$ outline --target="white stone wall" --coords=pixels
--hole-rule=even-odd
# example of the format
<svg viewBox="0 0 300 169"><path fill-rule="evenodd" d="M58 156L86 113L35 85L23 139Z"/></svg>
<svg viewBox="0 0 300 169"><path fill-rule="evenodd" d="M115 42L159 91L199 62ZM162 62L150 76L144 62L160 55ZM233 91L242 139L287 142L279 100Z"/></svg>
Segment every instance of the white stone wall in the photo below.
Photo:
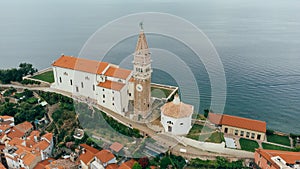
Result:
<svg viewBox="0 0 300 169"><path fill-rule="evenodd" d="M162 112L161 117L161 122L164 128L165 132L168 132L174 135L184 135L188 134L188 133L192 126L191 127L191 123L192 119L191 116L183 118L175 118L167 116L165 116ZM168 129L170 125L172 128L172 132L169 132Z"/></svg>
<svg viewBox="0 0 300 169"><path fill-rule="evenodd" d="M57 67L53 67L55 82L55 86L54 87L60 90L66 91L74 94L75 95L80 95L91 98L95 99L96 98L94 89L96 90L97 83L97 79L96 74L89 73L85 72L68 69Z"/></svg>
<svg viewBox="0 0 300 169"><path fill-rule="evenodd" d="M122 115L128 111L128 101L129 103L128 86L129 88L128 81L131 76L128 76L126 80L118 78L112 77L106 77L103 75L98 75L80 71L58 67L53 67L55 81L52 87L61 90L69 92L75 95L88 97L89 98L96 99L99 104L104 107L109 109ZM106 80L104 79L125 84L125 86L119 91L104 88L97 86L99 82L103 82ZM131 98L135 97L134 96L132 91Z"/></svg>

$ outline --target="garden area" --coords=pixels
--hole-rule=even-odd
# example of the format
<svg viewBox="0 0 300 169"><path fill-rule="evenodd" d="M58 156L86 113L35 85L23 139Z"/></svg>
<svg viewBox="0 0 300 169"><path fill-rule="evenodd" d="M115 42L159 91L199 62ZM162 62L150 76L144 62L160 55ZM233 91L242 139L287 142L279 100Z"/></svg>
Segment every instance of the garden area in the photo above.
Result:
<svg viewBox="0 0 300 169"><path fill-rule="evenodd" d="M50 71L49 71L36 75L30 78L35 79L43 81L50 83L53 83L54 81L54 75L52 70Z"/></svg>
<svg viewBox="0 0 300 169"><path fill-rule="evenodd" d="M234 161L231 162L226 159L223 157L217 157L216 160L202 160L197 158L195 159L190 160L190 161L187 166L186 169L196 169L201 168L210 169L214 169L218 168L219 169L223 168L230 169L245 169L248 167L244 167L243 162L242 160Z"/></svg>
<svg viewBox="0 0 300 169"><path fill-rule="evenodd" d="M211 142L216 143L220 143L224 141L224 138L223 133L222 133L218 131L214 131L216 130L208 126L204 125L205 126L198 124L194 124L191 129L187 136L187 138L190 138L199 141Z"/></svg>
<svg viewBox="0 0 300 169"><path fill-rule="evenodd" d="M257 141L247 139L243 138L240 138L239 141L242 151L243 150L254 152L255 150L255 149L259 148L259 143L258 145Z"/></svg>
<svg viewBox="0 0 300 169"><path fill-rule="evenodd" d="M166 98L176 89L174 88L169 88L161 86L155 84L151 84L151 95L152 97L161 98Z"/></svg>
<svg viewBox="0 0 300 169"><path fill-rule="evenodd" d="M289 137L288 136L278 135L273 133L268 135L267 136L267 141L270 142L279 144L289 146L291 146Z"/></svg>
<svg viewBox="0 0 300 169"><path fill-rule="evenodd" d="M263 149L276 150L288 151L292 151L294 149L279 146L266 143L262 143L262 145Z"/></svg>

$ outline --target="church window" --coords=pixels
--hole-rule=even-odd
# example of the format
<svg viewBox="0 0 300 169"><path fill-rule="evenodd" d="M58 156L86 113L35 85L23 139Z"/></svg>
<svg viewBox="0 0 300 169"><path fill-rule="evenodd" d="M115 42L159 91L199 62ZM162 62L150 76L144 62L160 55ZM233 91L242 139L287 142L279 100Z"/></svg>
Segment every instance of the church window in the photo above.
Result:
<svg viewBox="0 0 300 169"><path fill-rule="evenodd" d="M114 105L114 103L111 104Z"/></svg>
<svg viewBox="0 0 300 169"><path fill-rule="evenodd" d="M93 91L95 91L95 85L93 85Z"/></svg>
<svg viewBox="0 0 300 169"><path fill-rule="evenodd" d="M68 73L66 72L64 72L64 75L68 76Z"/></svg>
<svg viewBox="0 0 300 169"><path fill-rule="evenodd" d="M113 102L114 101L114 97L112 97Z"/></svg>
<svg viewBox="0 0 300 169"><path fill-rule="evenodd" d="M105 103L105 100L103 100L103 103Z"/></svg>
<svg viewBox="0 0 300 169"><path fill-rule="evenodd" d="M105 94L103 94L103 98L105 98Z"/></svg>
<svg viewBox="0 0 300 169"><path fill-rule="evenodd" d="M60 76L59 79L60 83L62 83L62 78Z"/></svg>
<svg viewBox="0 0 300 169"><path fill-rule="evenodd" d="M70 84L72 87L72 79L70 79Z"/></svg>
<svg viewBox="0 0 300 169"><path fill-rule="evenodd" d="M87 76L86 75L85 80L89 80L91 79Z"/></svg>
<svg viewBox="0 0 300 169"><path fill-rule="evenodd" d="M181 121L180 125L182 126L183 124Z"/></svg>
<svg viewBox="0 0 300 169"><path fill-rule="evenodd" d="M101 90L104 91L104 88Z"/></svg>
<svg viewBox="0 0 300 169"><path fill-rule="evenodd" d="M79 92L78 86L76 86L76 92Z"/></svg>
<svg viewBox="0 0 300 169"><path fill-rule="evenodd" d="M131 93L129 93L129 96L131 96Z"/></svg>
<svg viewBox="0 0 300 169"><path fill-rule="evenodd" d="M83 87L83 82L81 82L81 86L83 89L84 85Z"/></svg>

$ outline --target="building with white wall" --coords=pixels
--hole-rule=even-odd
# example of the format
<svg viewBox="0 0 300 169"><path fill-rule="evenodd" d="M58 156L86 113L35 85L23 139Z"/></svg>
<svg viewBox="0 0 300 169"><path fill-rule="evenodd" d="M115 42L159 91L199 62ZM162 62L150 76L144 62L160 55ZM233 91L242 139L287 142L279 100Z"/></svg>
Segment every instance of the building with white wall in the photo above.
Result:
<svg viewBox="0 0 300 169"><path fill-rule="evenodd" d="M165 104L161 107L161 124L163 125L165 132L167 132L176 135L187 135L192 126L192 116L194 109L193 105L186 104L180 101L179 95L175 95L174 100Z"/></svg>
<svg viewBox="0 0 300 169"><path fill-rule="evenodd" d="M116 65L111 64L106 62L101 62L80 58L69 56L62 55L61 57L52 64L53 68L54 75L55 81L52 85L52 87L63 91L69 92L76 96L83 96L87 98L95 100L98 104L122 115L128 111L128 106L129 100L132 96L133 91L129 91L129 87L132 71L120 68Z"/></svg>

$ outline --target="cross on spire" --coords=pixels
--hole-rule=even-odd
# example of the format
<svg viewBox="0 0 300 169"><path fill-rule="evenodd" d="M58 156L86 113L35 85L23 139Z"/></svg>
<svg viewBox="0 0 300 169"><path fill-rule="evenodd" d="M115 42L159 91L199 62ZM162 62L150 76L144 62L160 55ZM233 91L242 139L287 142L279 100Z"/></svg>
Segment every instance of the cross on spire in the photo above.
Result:
<svg viewBox="0 0 300 169"><path fill-rule="evenodd" d="M141 21L139 25L140 25L141 30L143 30L143 22Z"/></svg>

